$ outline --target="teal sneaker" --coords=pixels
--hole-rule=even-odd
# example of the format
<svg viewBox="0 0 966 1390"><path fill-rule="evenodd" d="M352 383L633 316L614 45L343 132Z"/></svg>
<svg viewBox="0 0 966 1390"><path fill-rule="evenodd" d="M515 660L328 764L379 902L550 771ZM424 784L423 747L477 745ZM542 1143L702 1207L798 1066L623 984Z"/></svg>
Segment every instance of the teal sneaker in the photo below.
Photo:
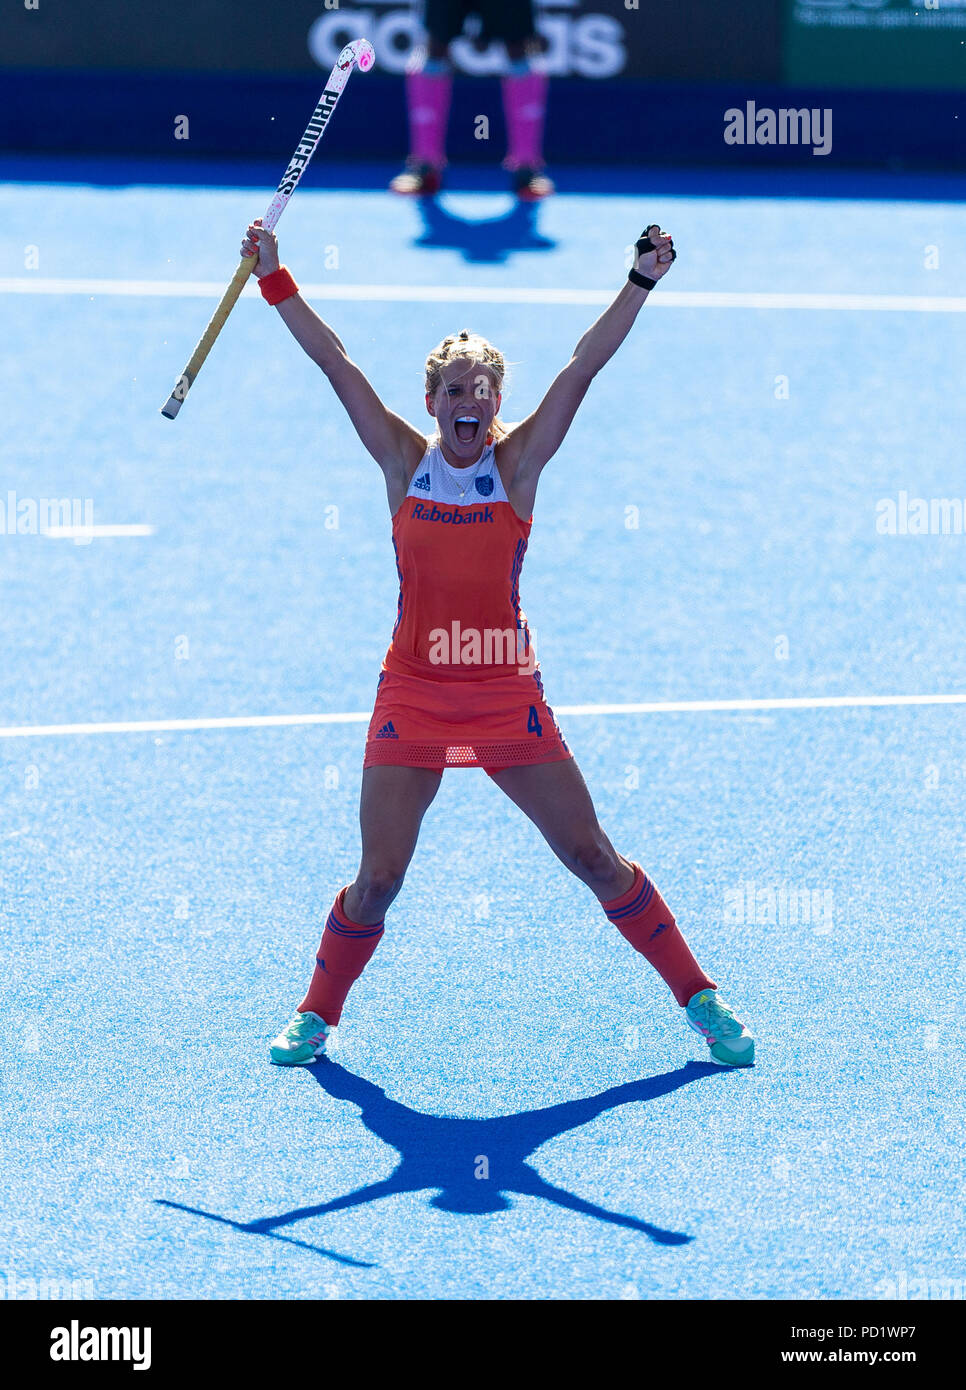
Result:
<svg viewBox="0 0 966 1390"><path fill-rule="evenodd" d="M270 1062L281 1065L298 1065L311 1064L324 1054L326 1042L331 1030L322 1018L313 1012L296 1012L284 1029L274 1040L270 1047Z"/></svg>
<svg viewBox="0 0 966 1390"><path fill-rule="evenodd" d="M730 1066L749 1066L754 1064L755 1054L754 1039L747 1027L738 1021L729 1006L712 989L703 989L693 996L686 1006L686 1017L690 1026L704 1037L710 1050L711 1056L718 1064Z"/></svg>

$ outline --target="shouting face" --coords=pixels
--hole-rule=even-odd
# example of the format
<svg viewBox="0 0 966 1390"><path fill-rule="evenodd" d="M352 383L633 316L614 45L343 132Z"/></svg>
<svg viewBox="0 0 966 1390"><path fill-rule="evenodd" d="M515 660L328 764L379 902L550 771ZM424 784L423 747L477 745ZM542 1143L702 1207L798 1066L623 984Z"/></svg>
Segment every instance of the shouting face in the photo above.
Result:
<svg viewBox="0 0 966 1390"><path fill-rule="evenodd" d="M437 420L443 456L453 467L468 466L476 462L485 446L490 426L500 407L501 399L495 379L488 368L466 359L455 359L442 368L440 383L434 395L426 395L427 410Z"/></svg>

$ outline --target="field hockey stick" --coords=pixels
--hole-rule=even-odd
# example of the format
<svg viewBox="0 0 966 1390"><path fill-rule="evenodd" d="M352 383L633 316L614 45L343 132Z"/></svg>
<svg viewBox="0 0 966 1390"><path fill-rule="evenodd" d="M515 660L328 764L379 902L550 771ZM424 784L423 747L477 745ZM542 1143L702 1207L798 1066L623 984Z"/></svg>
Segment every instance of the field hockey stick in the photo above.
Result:
<svg viewBox="0 0 966 1390"><path fill-rule="evenodd" d="M345 46L332 70L319 101L262 220L262 227L267 230L274 229L320 141L330 117L354 67L367 72L374 64L374 49L366 39L356 39ZM169 420L176 417L209 352L226 321L257 261L257 254L242 258L232 279L167 402L161 409L161 414Z"/></svg>

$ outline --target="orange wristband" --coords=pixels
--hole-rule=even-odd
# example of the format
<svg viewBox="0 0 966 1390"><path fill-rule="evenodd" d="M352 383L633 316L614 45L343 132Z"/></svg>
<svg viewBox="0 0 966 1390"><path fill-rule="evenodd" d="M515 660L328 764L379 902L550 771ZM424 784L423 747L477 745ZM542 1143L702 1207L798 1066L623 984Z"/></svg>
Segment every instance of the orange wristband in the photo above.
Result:
<svg viewBox="0 0 966 1390"><path fill-rule="evenodd" d="M259 282L261 294L269 304L273 306L298 293L298 286L287 267L283 265L277 270L262 277Z"/></svg>

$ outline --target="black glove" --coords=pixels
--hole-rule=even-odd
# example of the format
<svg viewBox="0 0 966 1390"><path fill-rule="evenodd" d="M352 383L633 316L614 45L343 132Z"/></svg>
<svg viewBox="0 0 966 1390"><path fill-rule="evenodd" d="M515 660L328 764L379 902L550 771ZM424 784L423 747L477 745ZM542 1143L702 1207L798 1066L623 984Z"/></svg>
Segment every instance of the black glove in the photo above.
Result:
<svg viewBox="0 0 966 1390"><path fill-rule="evenodd" d="M660 230L658 224L649 224L635 244L635 248L639 256L657 250L655 244L651 241L650 234L652 230ZM628 279L639 286L648 290L652 290L658 282L632 268L628 275ZM676 259L676 251L671 242L671 260Z"/></svg>

